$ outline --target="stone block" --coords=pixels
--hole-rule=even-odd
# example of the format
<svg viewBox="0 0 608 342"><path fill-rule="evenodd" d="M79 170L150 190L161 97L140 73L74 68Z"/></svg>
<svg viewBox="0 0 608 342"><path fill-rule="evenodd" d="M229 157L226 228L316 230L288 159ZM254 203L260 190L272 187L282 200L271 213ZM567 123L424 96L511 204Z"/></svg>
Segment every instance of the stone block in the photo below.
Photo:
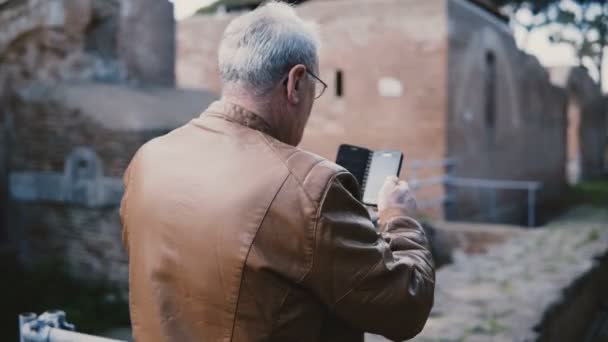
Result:
<svg viewBox="0 0 608 342"><path fill-rule="evenodd" d="M166 0L128 0L122 2L119 24L119 33L118 37L119 55L126 65L130 77L137 81L159 85L173 86L175 82L175 22L173 16L173 4Z"/></svg>

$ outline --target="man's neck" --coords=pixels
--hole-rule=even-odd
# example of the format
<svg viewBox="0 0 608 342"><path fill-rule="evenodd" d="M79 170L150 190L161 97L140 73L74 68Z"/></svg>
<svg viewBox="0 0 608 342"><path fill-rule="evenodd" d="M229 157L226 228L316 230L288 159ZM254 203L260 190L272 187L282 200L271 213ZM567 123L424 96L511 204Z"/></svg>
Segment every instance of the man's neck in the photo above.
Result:
<svg viewBox="0 0 608 342"><path fill-rule="evenodd" d="M256 98L242 94L223 94L221 100L241 107L257 115L265 121L276 131L278 135L276 138L284 142L289 143L289 138L285 135L289 130L285 126L286 122L283 122L284 118L282 114L277 109L273 107L270 100L262 98Z"/></svg>
<svg viewBox="0 0 608 342"><path fill-rule="evenodd" d="M234 95L230 95L224 94L221 99L222 101L234 104L256 114L271 123L266 116L269 116L268 112L269 106L265 102L258 99L254 99L247 96Z"/></svg>

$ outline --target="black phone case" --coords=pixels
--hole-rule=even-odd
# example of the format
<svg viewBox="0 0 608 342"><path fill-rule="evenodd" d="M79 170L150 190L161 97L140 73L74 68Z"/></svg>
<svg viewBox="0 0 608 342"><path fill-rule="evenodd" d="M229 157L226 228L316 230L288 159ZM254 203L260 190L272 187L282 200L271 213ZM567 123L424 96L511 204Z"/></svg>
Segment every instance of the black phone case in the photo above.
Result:
<svg viewBox="0 0 608 342"><path fill-rule="evenodd" d="M347 144L341 144L339 147L336 159L337 164L347 169L357 180L361 189L361 200L363 200L366 188L369 173L374 157L375 153L384 153L388 152L393 153L397 151L379 151L375 152L366 148ZM403 154L401 153L396 176L399 176L403 161ZM376 205L375 200L374 203L364 203L370 205Z"/></svg>

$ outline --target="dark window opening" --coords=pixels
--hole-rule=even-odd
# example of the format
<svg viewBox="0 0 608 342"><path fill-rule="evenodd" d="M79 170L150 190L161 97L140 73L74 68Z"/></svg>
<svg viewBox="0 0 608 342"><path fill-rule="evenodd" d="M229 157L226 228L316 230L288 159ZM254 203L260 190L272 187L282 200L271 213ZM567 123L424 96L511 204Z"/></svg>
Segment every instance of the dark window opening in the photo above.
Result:
<svg viewBox="0 0 608 342"><path fill-rule="evenodd" d="M86 169L88 165L87 161L82 159L78 161L78 168L82 169Z"/></svg>
<svg viewBox="0 0 608 342"><path fill-rule="evenodd" d="M484 110L485 114L485 124L488 130L492 133L495 127L496 121L496 67L495 56L492 51L487 52L485 57L486 67L484 84L486 92L485 101L485 106Z"/></svg>
<svg viewBox="0 0 608 342"><path fill-rule="evenodd" d="M343 73L341 70L337 70L336 73L336 97L342 97L344 93L343 80Z"/></svg>

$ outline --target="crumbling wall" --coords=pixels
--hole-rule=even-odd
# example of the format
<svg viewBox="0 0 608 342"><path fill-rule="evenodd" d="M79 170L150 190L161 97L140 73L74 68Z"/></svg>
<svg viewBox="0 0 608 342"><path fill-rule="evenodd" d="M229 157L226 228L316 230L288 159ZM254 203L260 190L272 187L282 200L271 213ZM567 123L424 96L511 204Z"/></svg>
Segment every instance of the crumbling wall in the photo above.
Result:
<svg viewBox="0 0 608 342"><path fill-rule="evenodd" d="M566 97L564 92L551 84L547 72L534 57L526 55L517 48L508 26L497 18L466 1L449 1L448 6L450 23L448 69L448 154L457 160L455 175L459 177L504 180L538 181L544 183L540 195L540 203L544 204L559 198L565 184L566 128ZM453 210L449 214L449 219L457 219L523 223L527 213L527 191L521 191L458 187L453 195Z"/></svg>
<svg viewBox="0 0 608 342"><path fill-rule="evenodd" d="M0 11L0 24L3 28L0 34L0 84L5 95L10 91L18 88L32 81L52 82L60 80L78 80L123 81L128 77L125 67L116 57L113 40L116 33L115 26L109 18L115 17L119 8L117 1L65 0L31 0L19 2L12 0L18 4ZM97 21L105 22L105 32L97 31L95 27Z"/></svg>
<svg viewBox="0 0 608 342"><path fill-rule="evenodd" d="M130 76L144 83L150 83L168 86L175 86L175 22L173 16L173 4L167 1L132 0L124 1L121 7L118 41L120 58L126 63Z"/></svg>
<svg viewBox="0 0 608 342"><path fill-rule="evenodd" d="M565 89L570 93L570 101L576 101L580 109L580 124L579 128L580 146L580 158L581 174L582 178L591 178L596 177L604 172L604 154L606 147L608 134L607 127L608 108L606 104L606 99L602 96L601 91L597 83L591 78L586 70L582 68L571 68Z"/></svg>
<svg viewBox="0 0 608 342"><path fill-rule="evenodd" d="M174 24L172 4L166 0L143 1L139 0L29 0L25 1L9 0L0 10L0 59L2 66L0 73L0 83L3 89L9 88L14 89L30 81L87 80L118 83L128 80L142 83L173 86L174 74Z"/></svg>
<svg viewBox="0 0 608 342"><path fill-rule="evenodd" d="M211 94L199 91L186 91L157 88L138 89L126 86L94 83L64 83L52 85L34 84L22 89L13 97L9 110L13 121L8 158L8 184L10 199L10 239L18 249L20 260L27 266L52 261L64 261L67 271L85 280L108 280L126 284L127 258L121 239L122 233L118 210L123 190L122 175L134 153L146 141L188 122L215 98ZM98 102L100 98L112 99L111 103Z"/></svg>
<svg viewBox="0 0 608 342"><path fill-rule="evenodd" d="M64 261L67 270L84 280L102 279L126 283L126 255L121 242L121 227L118 211L122 190L122 174L136 150L146 141L181 125L198 115L216 97L204 91L186 91L173 89L173 59L174 29L172 5L166 0L0 0L0 141L0 249L9 246L26 266L53 261Z"/></svg>

